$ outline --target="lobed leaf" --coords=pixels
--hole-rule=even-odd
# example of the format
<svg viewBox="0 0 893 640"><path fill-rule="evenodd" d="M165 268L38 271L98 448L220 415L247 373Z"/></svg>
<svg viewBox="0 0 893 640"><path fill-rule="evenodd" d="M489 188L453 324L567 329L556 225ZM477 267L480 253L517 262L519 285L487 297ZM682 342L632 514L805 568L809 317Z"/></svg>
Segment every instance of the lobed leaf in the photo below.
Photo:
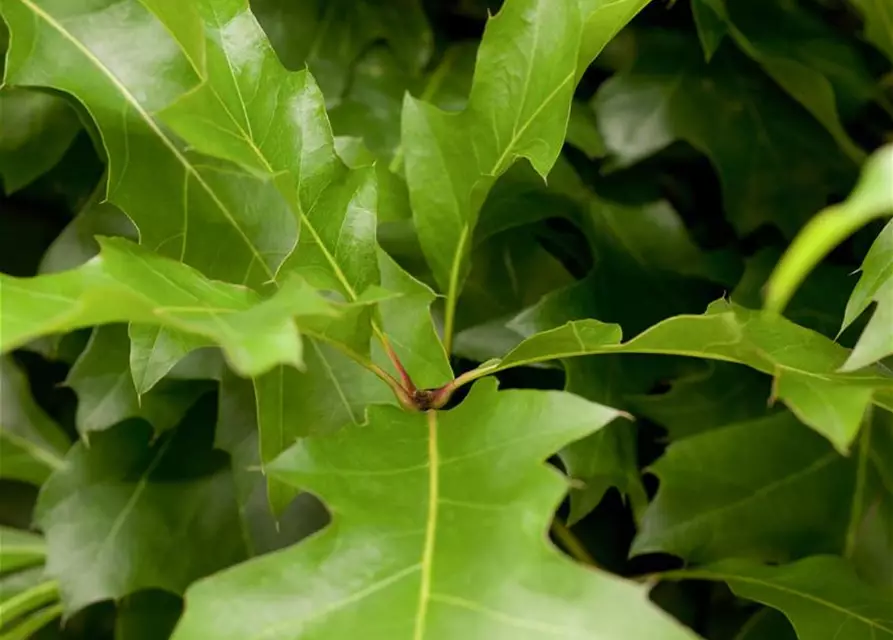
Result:
<svg viewBox="0 0 893 640"><path fill-rule="evenodd" d="M692 356L744 364L774 377L773 395L781 400L804 422L826 437L841 451L846 451L856 435L866 410L872 402L889 407L893 378L882 369L869 369L845 373L837 371L849 356L849 351L821 335L798 326L780 317L746 309L721 299L712 304L703 316L681 315L661 322L622 345L620 326L592 320L572 321L558 328L537 334L522 342L499 361L484 365L468 377L472 378L517 366L576 356L615 353L645 353Z"/></svg>
<svg viewBox="0 0 893 640"><path fill-rule="evenodd" d="M265 300L251 290L238 286L209 280L183 263L160 257L124 239L100 238L101 254L81 267L69 271L30 278L0 277L3 292L2 347L5 352L39 336L92 325L119 322L135 322L160 325L201 336L220 344L233 366L245 375L258 374L281 362L300 366L301 351L296 319L299 315L318 329L322 319L335 313L334 308L304 282L294 278L272 297Z"/></svg>
<svg viewBox="0 0 893 640"><path fill-rule="evenodd" d="M80 442L69 452L65 466L50 478L40 495L35 516L46 537L48 548L47 573L58 580L66 610L72 612L98 600L117 599L141 589L157 588L180 594L193 581L244 559L245 545L240 529L233 483L225 455L211 450L211 433L197 411L174 432L152 442L151 428L140 423L124 424L95 435L89 448Z"/></svg>
<svg viewBox="0 0 893 640"><path fill-rule="evenodd" d="M728 560L699 568L673 573L673 577L727 582L736 595L763 603L783 612L793 625L800 640L861 640L865 638L893 638L893 610L889 594L870 588L858 579L849 565L842 559L829 556L814 556L789 565L775 567L763 566L742 560Z"/></svg>
<svg viewBox="0 0 893 640"><path fill-rule="evenodd" d="M126 325L112 324L96 327L84 350L69 372L65 382L79 397L74 421L82 438L89 439L90 432L104 430L128 418L141 417L151 424L157 432L168 430L178 424L186 412L201 395L213 389L212 385L204 381L169 381L154 388L145 395L137 394L129 366L130 345Z"/></svg>
<svg viewBox="0 0 893 640"><path fill-rule="evenodd" d="M818 553L833 553L843 548L855 490L855 462L839 455L823 438L811 433L787 411L763 418L729 425L674 442L650 470L661 480L657 495L646 510L631 551L634 555L661 551L677 555L691 563L701 564L731 557L780 562Z"/></svg>
<svg viewBox="0 0 893 640"><path fill-rule="evenodd" d="M763 224L775 225L788 235L793 235L809 215L826 204L828 195L847 189L856 166L840 152L839 147L818 121L804 117L803 110L754 65L731 48L721 48L707 64L692 41L678 34L647 34L632 67L608 79L597 91L593 104L607 148L619 167L629 166L659 152L678 139L688 143L708 157L719 176L728 219L741 234L749 234Z"/></svg>
<svg viewBox="0 0 893 640"><path fill-rule="evenodd" d="M794 6L781 6L776 0L756 0L745 2L738 0L694 0L703 25L705 13L712 12L742 51L758 63L790 95L804 106L829 132L843 151L856 162L864 160L865 154L844 129L837 104L851 114L876 95L873 79L856 49L844 38L837 35L828 25Z"/></svg>
<svg viewBox="0 0 893 640"><path fill-rule="evenodd" d="M540 176L546 176L559 155L565 136L573 91L579 71L590 63L579 56L597 54L612 36L647 2L640 0L626 0L597 7L588 2L583 8L576 0L549 2L541 0L510 0L488 23L480 46L468 105L461 113L451 114L408 96L404 104L402 133L406 162L406 173L415 224L421 244L438 285L447 295L445 336L451 345L456 301L468 271L468 258L480 209L496 178L506 171L516 159L527 158ZM580 10L587 7L586 46L580 52L585 22Z"/></svg>
<svg viewBox="0 0 893 640"><path fill-rule="evenodd" d="M187 595L186 613L174 633L174 639L264 637L269 638L345 637L362 625L365 635L398 638L451 638L460 635L491 638L588 637L594 633L612 637L692 638L690 634L650 606L643 588L606 574L584 570L543 544L550 513L561 496L563 482L541 464L553 450L604 425L616 412L561 392L511 391L497 394L495 382L481 382L458 408L449 412L409 413L390 407L371 407L367 425L346 429L328 438L305 439L286 452L268 470L280 479L315 492L331 504L334 521L323 533L295 547L253 560L195 585Z"/></svg>
<svg viewBox="0 0 893 640"><path fill-rule="evenodd" d="M75 0L3 0L0 10L12 33L6 71L6 82L13 85L46 86L66 93L81 102L97 124L108 162L107 198L127 213L138 229L141 243L149 249L192 265L209 277L258 287L273 278L285 257L293 250L297 237L297 222L273 182L237 170L231 165L194 153L166 128L158 117L163 108L200 85L202 68L196 68L196 46L181 48L182 41L195 35L179 11L159 11L159 16L175 20L175 25L163 25L147 6L137 0Z"/></svg>

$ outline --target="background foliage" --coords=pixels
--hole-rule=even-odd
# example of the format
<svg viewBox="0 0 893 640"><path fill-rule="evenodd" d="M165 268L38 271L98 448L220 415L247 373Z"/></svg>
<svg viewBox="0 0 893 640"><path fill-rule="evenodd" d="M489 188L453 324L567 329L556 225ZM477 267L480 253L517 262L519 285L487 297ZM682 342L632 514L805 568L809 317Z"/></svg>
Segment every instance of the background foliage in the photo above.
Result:
<svg viewBox="0 0 893 640"><path fill-rule="evenodd" d="M893 184L893 4L887 0L251 0L0 0L0 50L5 51L0 99L0 317L0 639L16 639L544 638L834 640L893 638Z"/></svg>

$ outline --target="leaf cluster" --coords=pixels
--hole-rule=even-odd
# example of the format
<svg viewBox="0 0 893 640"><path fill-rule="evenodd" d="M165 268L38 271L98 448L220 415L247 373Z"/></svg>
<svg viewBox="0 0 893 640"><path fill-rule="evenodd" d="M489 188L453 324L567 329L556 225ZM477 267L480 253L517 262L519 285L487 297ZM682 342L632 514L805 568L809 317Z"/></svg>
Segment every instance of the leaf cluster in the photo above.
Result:
<svg viewBox="0 0 893 640"><path fill-rule="evenodd" d="M392 0L0 0L0 528L0 640L603 638L613 640L893 640L893 52L893 4L878 0Z"/></svg>

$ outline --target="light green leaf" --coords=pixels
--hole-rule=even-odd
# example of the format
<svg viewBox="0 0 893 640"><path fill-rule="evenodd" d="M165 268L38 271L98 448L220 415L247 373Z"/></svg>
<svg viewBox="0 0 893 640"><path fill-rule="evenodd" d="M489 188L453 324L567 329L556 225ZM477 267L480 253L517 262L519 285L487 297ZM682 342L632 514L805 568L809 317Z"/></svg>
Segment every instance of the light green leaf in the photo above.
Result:
<svg viewBox="0 0 893 640"><path fill-rule="evenodd" d="M5 573L43 564L46 557L46 546L42 537L36 534L0 525L0 573Z"/></svg>
<svg viewBox="0 0 893 640"><path fill-rule="evenodd" d="M632 554L664 552L679 556L691 563L710 562L728 557L744 557L768 561L785 561L816 553L834 553L843 548L854 491L856 474L854 461L840 456L828 443L801 424L789 413L783 412L765 418L725 426L672 443L665 454L650 468L661 481L657 496L645 512L640 529L631 549Z"/></svg>
<svg viewBox="0 0 893 640"><path fill-rule="evenodd" d="M298 316L318 328L320 319L333 314L333 307L305 283L292 278L273 297L263 300L252 291L243 287L208 280L187 265L158 256L123 239L101 238L101 255L79 268L61 273L29 278L0 277L3 293L2 347L5 352L38 336L98 324L128 321L160 325L202 336L220 344L233 366L246 375L256 375L281 362L300 366L300 339L295 325Z"/></svg>
<svg viewBox="0 0 893 640"><path fill-rule="evenodd" d="M275 182L292 209L295 224L301 225L300 241L270 280L296 272L316 287L338 292L349 302L358 301L379 283L375 238L377 197L376 172L372 166L349 170L337 155L322 96L308 71L290 73L282 66L248 6L247 0L201 1L196 3L203 22L207 54L207 82L167 107L160 117L196 149L234 162ZM358 318L350 340L367 343L371 314L366 319ZM362 354L369 350L365 344L354 349Z"/></svg>
<svg viewBox="0 0 893 640"><path fill-rule="evenodd" d="M842 154L834 140L816 120L805 117L801 108L749 61L731 47L719 48L709 64L705 62L695 42L683 34L646 34L637 41L638 51L633 67L610 78L598 90L593 105L608 149L618 166L629 166L658 152L677 140L685 141L709 158L720 178L727 217L741 234L748 234L763 224L774 224L787 234L792 236L808 216L826 204L829 195L848 189L856 166Z"/></svg>
<svg viewBox="0 0 893 640"><path fill-rule="evenodd" d="M784 613L793 625L800 640L856 640L893 638L893 602L889 593L872 589L858 579L849 565L842 559L829 556L814 556L789 565L775 567L763 566L742 560L727 560L704 567L671 573L671 578L723 581L740 597L763 603Z"/></svg>
<svg viewBox="0 0 893 640"><path fill-rule="evenodd" d="M893 214L893 192L890 188L890 181L893 176L893 145L887 145L874 153L865 165L858 183L848 198L844 202L827 207L814 218L796 238L779 263L767 284L766 308L776 311L782 310L799 285L824 256L847 237L872 219ZM890 267L893 250L893 223L889 223L881 232L866 258L862 268L863 273L848 303L842 329L847 327L875 300L878 304L872 320L863 332L859 342L842 370L849 371L865 366L893 353L893 333L890 329L893 316L893 271Z"/></svg>
<svg viewBox="0 0 893 640"><path fill-rule="evenodd" d="M294 547L249 562L193 586L187 594L186 612L173 636L175 640L242 638L263 635L267 640L350 636L360 619L366 636L398 639L471 637L508 638L574 637L579 636L689 638L695 637L648 603L645 588L600 572L585 570L543 543L549 520L565 486L560 477L543 466L543 460L556 449L601 427L617 413L562 392L510 391L497 394L493 380L479 383L458 409L446 412L408 413L392 407L371 407L367 426L348 428L329 438L304 439L280 457L268 470L278 478L318 494L332 505L333 523L324 532Z"/></svg>
<svg viewBox="0 0 893 640"><path fill-rule="evenodd" d="M886 54L893 63L893 5L883 0L849 0L862 14L865 24L865 38Z"/></svg>
<svg viewBox="0 0 893 640"><path fill-rule="evenodd" d="M113 324L96 327L84 351L72 367L65 382L79 396L75 420L78 431L85 439L90 436L90 432L104 430L128 418L141 417L151 424L157 432L165 431L175 426L200 395L212 390L213 385L200 381L167 381L141 397L136 392L128 365L130 345L126 325Z"/></svg>
<svg viewBox="0 0 893 640"><path fill-rule="evenodd" d="M130 340L129 365L136 394L142 396L150 391L184 358L195 350L209 346L212 342L201 336L173 330L167 327L149 325L131 324L128 332Z"/></svg>
<svg viewBox="0 0 893 640"><path fill-rule="evenodd" d="M140 589L157 588L180 594L192 581L244 559L245 549L240 530L233 481L225 454L212 451L213 425L206 424L207 411L200 406L177 430L152 442L151 428L140 423L125 424L95 435L88 450L81 442L68 455L65 466L46 483L38 501L36 519L45 534L49 551L47 573L58 580L67 612L73 612L95 601L117 599Z"/></svg>
<svg viewBox="0 0 893 640"><path fill-rule="evenodd" d="M177 18L177 25L165 27L139 0L76 0L4 0L0 6L12 34L5 78L9 84L48 86L75 96L97 123L109 164L108 199L128 214L138 228L142 245L200 269L206 276L257 287L273 279L284 258L293 250L297 236L297 221L273 183L236 170L233 166L196 154L166 130L157 117L160 111L185 93L195 89L202 79L176 38L187 38L190 32L181 26L182 11L165 10L159 15Z"/></svg>
<svg viewBox="0 0 893 640"><path fill-rule="evenodd" d="M53 470L62 467L64 456L70 445L68 437L36 403L31 396L27 379L10 356L2 356L0 360L0 386L4 400L0 404L0 477L23 481L40 486Z"/></svg>
<svg viewBox="0 0 893 640"><path fill-rule="evenodd" d="M5 193L11 194L26 186L58 163L80 129L80 123L74 110L61 97L34 90L17 88L3 88L0 92L0 177Z"/></svg>
<svg viewBox="0 0 893 640"><path fill-rule="evenodd" d="M460 113L446 113L425 102L408 97L404 104L402 133L406 162L406 174L418 236L438 285L446 294L445 342L451 346L456 302L468 269L468 259L479 211L496 178L506 171L517 159L526 158L541 176L546 176L559 155L564 138L578 69L589 64L578 63L585 20L576 0L509 0L488 23L480 46L468 106ZM593 55L644 5L645 1L625 1L588 7L585 55Z"/></svg>
<svg viewBox="0 0 893 640"><path fill-rule="evenodd" d="M285 66L291 69L300 69L307 65L320 82L329 104L333 106L338 103L351 76L356 59L376 41L383 40L388 44L399 63L410 72L416 72L424 66L431 54L433 38L420 0L394 0L384 3L367 0L316 0L292 3L275 0L252 0L252 8L276 49Z"/></svg>
<svg viewBox="0 0 893 640"><path fill-rule="evenodd" d="M842 125L837 104L845 105L850 113L875 96L874 81L857 50L844 38L837 35L832 28L794 5L784 6L773 0L694 0L696 5L704 5L699 11L710 12L723 23L727 31L740 49L755 61L791 96L805 107L831 134L845 153L856 162L864 161L865 153L853 141Z"/></svg>
<svg viewBox="0 0 893 640"><path fill-rule="evenodd" d="M846 373L837 372L851 352L823 336L798 326L780 317L746 309L721 299L712 304L703 316L684 315L668 318L622 345L620 326L592 320L573 321L561 327L535 335L520 344L500 361L484 366L464 377L470 379L512 367L574 356L616 353L644 353L691 356L741 363L775 377L774 394L810 426L830 440L840 451L845 452L855 437L865 411L872 401L886 406L893 381L893 376L880 369L868 369Z"/></svg>

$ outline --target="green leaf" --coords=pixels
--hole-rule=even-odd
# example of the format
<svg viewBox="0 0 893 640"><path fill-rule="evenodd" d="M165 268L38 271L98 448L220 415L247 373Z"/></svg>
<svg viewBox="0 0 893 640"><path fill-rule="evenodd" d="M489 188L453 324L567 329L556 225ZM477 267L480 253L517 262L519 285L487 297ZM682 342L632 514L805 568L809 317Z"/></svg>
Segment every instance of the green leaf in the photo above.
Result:
<svg viewBox="0 0 893 640"><path fill-rule="evenodd" d="M89 448L78 443L68 455L65 467L51 477L40 494L35 517L46 537L48 548L47 574L59 580L66 611L71 612L103 599L117 599L141 589L158 588L179 594L195 580L244 559L245 547L241 534L232 475L225 455L211 450L213 427L207 419L201 404L174 432L153 441L151 428L139 422L123 424L94 436Z"/></svg>
<svg viewBox="0 0 893 640"><path fill-rule="evenodd" d="M211 345L212 342L201 336L173 330L167 327L135 324L131 324L128 333L130 341L129 365L136 394L142 396L151 390L180 362L188 355L198 349Z"/></svg>
<svg viewBox="0 0 893 640"><path fill-rule="evenodd" d="M301 316L318 328L320 318L334 314L333 307L300 279L291 279L273 297L263 300L251 290L235 285L211 281L184 264L160 257L123 239L100 238L101 255L79 268L61 273L28 278L0 277L3 293L2 347L5 352L38 336L98 324L128 321L165 326L204 337L220 344L233 366L245 375L260 374L280 362L300 366L300 340L296 327L296 317Z"/></svg>
<svg viewBox="0 0 893 640"><path fill-rule="evenodd" d="M365 406L373 403L390 404L394 402L394 395L376 376L339 353L311 340L305 356L305 372L288 367L280 367L254 380L257 403L260 460L266 472L270 462L301 438L311 435L331 433L346 425L363 423ZM277 516L298 493L295 488L271 477L267 481L270 505Z"/></svg>
<svg viewBox="0 0 893 640"><path fill-rule="evenodd" d="M3 401L0 408L0 477L23 481L39 486L55 470L62 466L64 456L70 445L68 437L36 403L31 396L28 381L10 356L0 357L0 386L3 390Z"/></svg>
<svg viewBox="0 0 893 640"><path fill-rule="evenodd" d="M567 143L583 151L589 159L599 158L607 154L605 145L591 109L584 103L575 100L572 103L569 118L566 139Z"/></svg>
<svg viewBox="0 0 893 640"><path fill-rule="evenodd" d="M563 636L600 634L609 637L690 638L694 636L648 605L644 588L598 572L586 571L544 545L544 533L565 484L541 463L549 453L607 423L616 412L561 392L509 391L497 394L494 381L479 383L460 407L450 412L409 413L390 407L372 407L366 426L346 429L331 437L303 440L280 457L269 469L280 479L317 493L332 504L334 523L321 534L295 547L250 561L198 584L188 592L186 613L174 634L175 640L212 637L223 640L261 634L268 638L340 637L351 633L361 619L365 635L398 638L451 638L460 633L474 637L540 638L544 633ZM316 577L325 575L326 589L318 588Z"/></svg>
<svg viewBox="0 0 893 640"><path fill-rule="evenodd" d="M771 379L748 367L721 361L707 361L696 371L676 379L671 384L669 390L661 394L632 396L628 399L631 409L637 414L651 419L665 428L671 441L679 440L720 426L760 418L774 410L766 404L771 395Z"/></svg>
<svg viewBox="0 0 893 640"><path fill-rule="evenodd" d="M198 86L202 78L186 51L195 54L195 45L184 51L174 36L184 39L192 32L182 26L182 12L166 10L159 15L176 19L176 25L164 25L138 0L67 1L53 0L2 0L2 12L12 35L5 78L9 84L47 86L74 95L96 121L109 162L108 199L127 213L139 230L142 245L200 269L206 276L259 287L273 278L285 257L293 250L297 236L297 221L273 182L237 171L234 167L195 153L169 132L158 119L159 111ZM69 72L74 64L79 73Z"/></svg>
<svg viewBox="0 0 893 640"><path fill-rule="evenodd" d="M212 385L199 381L170 381L155 388L148 394L141 396L137 394L129 368L129 355L130 345L126 326L118 324L96 327L85 349L72 368L65 383L74 390L79 399L75 420L77 428L83 438L89 438L92 432L106 429L128 418L141 417L151 424L157 432L165 431L175 426L198 397L212 389Z"/></svg>
<svg viewBox="0 0 893 640"><path fill-rule="evenodd" d="M402 0L383 3L366 0L346 0L285 3L274 0L253 0L252 8L287 68L299 69L307 65L320 82L330 105L337 104L350 78L356 59L376 41L385 40L400 64L410 71L418 71L425 65L431 53L433 38L423 9L419 0Z"/></svg>
<svg viewBox="0 0 893 640"><path fill-rule="evenodd" d="M874 81L856 48L846 39L836 34L830 26L794 6L783 6L775 0L696 0L696 4L702 4L725 24L726 29L741 50L754 60L791 96L805 107L830 133L844 152L856 162L864 161L865 153L853 141L843 127L837 104L843 105L851 113L875 96Z"/></svg>
<svg viewBox="0 0 893 640"><path fill-rule="evenodd" d="M592 320L573 321L561 327L535 335L520 344L500 361L482 367L465 377L471 379L508 368L575 356L614 353L644 353L691 356L740 363L774 376L774 395L785 403L800 419L830 440L840 451L845 452L855 437L864 414L872 401L886 406L893 379L881 369L869 369L847 373L837 372L849 355L849 351L821 335L798 326L780 317L746 309L721 299L712 304L703 316L684 315L666 319L622 345L620 326Z"/></svg>
<svg viewBox="0 0 893 640"><path fill-rule="evenodd" d="M56 273L77 268L99 254L100 248L95 236L123 237L138 242L138 234L132 223L119 208L107 201L103 201L103 189L96 189L87 203L55 239L44 254L40 262L39 273L43 274Z"/></svg>
<svg viewBox="0 0 893 640"><path fill-rule="evenodd" d="M408 92L447 111L458 111L465 107L471 83L478 43L472 41L454 43L443 54L434 68L423 76L410 73L386 47L375 47L360 59L352 70L352 80L343 98L329 113L333 129L337 134L362 137L373 153L390 163L391 170L395 170L401 165L403 152L400 134L400 121L404 95Z"/></svg>
<svg viewBox="0 0 893 640"><path fill-rule="evenodd" d="M848 301L841 331L851 325L873 301L876 305L868 324L864 329L850 357L841 369L845 371L854 370L893 354L893 332L890 327L893 323L893 219L882 230L872 245L861 267L862 273Z"/></svg>
<svg viewBox="0 0 893 640"><path fill-rule="evenodd" d="M847 527L847 518L853 499L856 474L854 460L841 457L827 442L804 427L788 411L756 420L730 425L674 442L651 469L661 481L657 496L645 512L639 532L632 546L633 554L664 552L679 556L691 563L705 563L728 557L744 557L769 561L785 561L816 553L832 553L842 549Z"/></svg>
<svg viewBox="0 0 893 640"><path fill-rule="evenodd" d="M222 376L219 394L218 417L215 433L215 447L227 452L230 457L243 533L250 555L257 555L288 546L321 529L328 521L328 515L321 503L309 493L303 493L289 503L281 514L273 515L268 498L267 483L261 471L259 449L258 413L252 381L238 377L228 371Z"/></svg>
<svg viewBox="0 0 893 640"><path fill-rule="evenodd" d="M4 623L9 622L16 624L16 619L27 615L59 600L59 585L54 581L47 581L21 592L0 603L0 618ZM30 636L23 634L18 637L26 638ZM13 630L13 634L18 633Z"/></svg>
<svg viewBox="0 0 893 640"><path fill-rule="evenodd" d="M0 572L5 573L25 568L43 564L46 557L46 546L42 537L36 534L3 526L0 526Z"/></svg>
<svg viewBox="0 0 893 640"><path fill-rule="evenodd" d="M729 219L741 234L748 234L763 224L773 224L791 236L808 216L826 204L828 196L848 188L855 165L841 154L837 144L818 122L804 116L803 110L750 62L729 47L719 49L708 65L692 40L677 34L650 34L641 40L633 68L613 76L600 87L593 102L607 147L618 166L629 166L656 153L678 140L687 142L710 159L722 183L724 204Z"/></svg>
<svg viewBox="0 0 893 640"><path fill-rule="evenodd" d="M891 25L893 21L893 6L881 0L849 0L858 9L864 18L865 26L864 30L866 39L887 55L891 62L893 62L893 29Z"/></svg>
<svg viewBox="0 0 893 640"><path fill-rule="evenodd" d="M80 129L80 123L74 110L61 97L38 91L16 88L3 88L0 92L0 179L7 194L11 194L23 188L57 164L71 144Z"/></svg>
<svg viewBox="0 0 893 640"><path fill-rule="evenodd" d="M559 155L564 140L577 71L589 63L577 63L580 55L594 55L646 2L626 0L613 4L607 13L595 6L586 16L587 45L580 51L585 20L576 1L508 0L496 16L489 21L480 46L468 106L460 113L446 113L425 102L408 97L404 104L402 133L406 162L406 174L418 236L439 287L447 294L445 328L446 344L451 346L456 301L468 271L468 258L480 209L494 181L518 159L526 157L541 176L546 176Z"/></svg>
<svg viewBox="0 0 893 640"><path fill-rule="evenodd" d="M783 612L793 625L800 640L862 640L866 638L893 638L893 610L889 593L872 589L858 579L849 565L842 559L829 556L816 556L788 565L776 567L763 566L742 560L728 560L704 567L671 573L672 578L725 581L736 595L763 603Z"/></svg>

